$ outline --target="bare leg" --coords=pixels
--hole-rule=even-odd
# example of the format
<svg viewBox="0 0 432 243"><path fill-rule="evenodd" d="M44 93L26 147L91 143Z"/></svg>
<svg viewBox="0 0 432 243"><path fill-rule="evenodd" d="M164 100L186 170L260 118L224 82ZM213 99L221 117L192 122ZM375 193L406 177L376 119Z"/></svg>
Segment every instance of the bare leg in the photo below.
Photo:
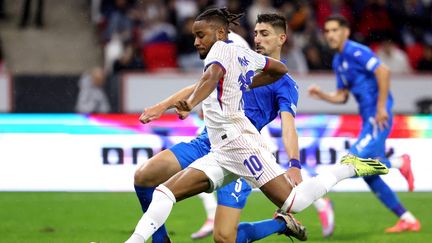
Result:
<svg viewBox="0 0 432 243"><path fill-rule="evenodd" d="M240 221L241 209L234 208L220 205L217 206L215 221L215 226L213 236L215 242L235 242L237 234L237 228Z"/></svg>
<svg viewBox="0 0 432 243"><path fill-rule="evenodd" d="M261 187L260 189L277 207L282 208L282 207L293 189L286 176L286 174L283 174L271 180Z"/></svg>
<svg viewBox="0 0 432 243"><path fill-rule="evenodd" d="M147 187L154 187L166 181L182 169L179 162L175 156L169 149L162 151L151 158L145 163L140 166L135 173L134 184L137 185Z"/></svg>

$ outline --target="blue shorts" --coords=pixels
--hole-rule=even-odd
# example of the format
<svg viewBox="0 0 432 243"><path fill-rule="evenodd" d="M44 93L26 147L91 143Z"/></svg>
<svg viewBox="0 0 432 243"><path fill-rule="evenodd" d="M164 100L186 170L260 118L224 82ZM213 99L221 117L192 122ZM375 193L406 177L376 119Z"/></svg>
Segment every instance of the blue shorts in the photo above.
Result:
<svg viewBox="0 0 432 243"><path fill-rule="evenodd" d="M187 143L182 142L173 146L169 148L174 154L178 160L182 169L184 169L190 165L191 163L209 153L210 151L210 145L208 139L204 139L200 136ZM251 191L251 187L248 185L244 179L239 179L221 188L217 191L218 197L218 204L229 207L242 209L245 205L248 197Z"/></svg>
<svg viewBox="0 0 432 243"><path fill-rule="evenodd" d="M246 206L247 199L250 194L252 189L243 178L240 178L219 189L217 191L218 204L221 205L233 208L242 209Z"/></svg>
<svg viewBox="0 0 432 243"><path fill-rule="evenodd" d="M187 143L183 142L182 142L173 146L169 148L174 154L178 160L182 169L184 169L190 165L191 163L209 153L210 151L210 147L208 143L208 139L207 141L198 137Z"/></svg>
<svg viewBox="0 0 432 243"><path fill-rule="evenodd" d="M379 130L378 127L371 122L364 122L360 135L357 141L352 145L350 149L350 153L363 158L386 158L385 153L385 142L390 133L392 125L392 118L388 120L389 126L383 130ZM390 167L390 164L388 164L388 160L384 160L381 162L385 162L388 167Z"/></svg>

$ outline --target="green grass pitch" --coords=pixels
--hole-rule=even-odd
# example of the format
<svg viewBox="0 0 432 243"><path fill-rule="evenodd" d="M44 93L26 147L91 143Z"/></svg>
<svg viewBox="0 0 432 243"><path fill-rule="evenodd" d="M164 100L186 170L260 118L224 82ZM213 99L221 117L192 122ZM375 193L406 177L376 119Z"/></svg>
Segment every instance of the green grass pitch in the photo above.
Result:
<svg viewBox="0 0 432 243"><path fill-rule="evenodd" d="M4 243L25 242L36 243L40 242L47 243L75 242L80 243L99 242L97 243L123 242L127 239L141 215L139 205L134 193L116 193L112 192L102 193L42 192L0 192L0 242ZM370 192L354 193L344 193L339 192L328 194L333 199L336 215L336 228L333 236L329 239L322 238L317 214L312 206L296 216L307 226L309 235L309 242L409 242L432 242L432 192L398 193L402 202L422 221L422 231L418 233L385 234L383 229L394 224L397 220ZM173 242L191 242L189 237L191 233L200 227L204 219L204 210L198 197L177 203L167 223ZM261 220L272 216L275 208L261 193L252 193L247 206L242 214L242 220L247 221ZM292 242L285 237L274 235L261 242ZM211 238L195 242L212 242Z"/></svg>

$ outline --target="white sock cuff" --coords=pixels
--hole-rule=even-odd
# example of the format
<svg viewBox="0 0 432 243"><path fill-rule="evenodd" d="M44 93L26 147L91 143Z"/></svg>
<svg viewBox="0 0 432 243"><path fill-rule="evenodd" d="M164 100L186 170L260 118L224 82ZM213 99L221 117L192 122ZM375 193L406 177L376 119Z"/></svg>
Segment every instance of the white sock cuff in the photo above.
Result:
<svg viewBox="0 0 432 243"><path fill-rule="evenodd" d="M297 187L294 187L286 200L282 206L281 209L285 212L289 213L294 203L295 198L297 193Z"/></svg>
<svg viewBox="0 0 432 243"><path fill-rule="evenodd" d="M174 203L176 203L176 199L174 195L171 191L170 189L165 186L161 184L157 187L156 187L155 191L158 191L164 194Z"/></svg>

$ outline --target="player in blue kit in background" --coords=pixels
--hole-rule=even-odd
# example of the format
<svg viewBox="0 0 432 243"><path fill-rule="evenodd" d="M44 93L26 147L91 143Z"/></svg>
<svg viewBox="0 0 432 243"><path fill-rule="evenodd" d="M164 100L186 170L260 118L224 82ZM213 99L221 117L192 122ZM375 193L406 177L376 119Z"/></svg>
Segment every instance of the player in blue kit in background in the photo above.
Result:
<svg viewBox="0 0 432 243"><path fill-rule="evenodd" d="M338 15L328 16L324 27L325 37L329 47L337 52L333 59L333 70L336 74L337 90L332 93L325 92L315 85L310 86L308 91L312 97L336 104L346 103L350 92L353 94L359 106L359 110L363 123L359 139L350 147L350 152L356 156L368 158L378 158L389 167L398 168L407 180L410 192L414 187L414 181L409 158L406 154L400 158L390 161L385 157L385 141L389 135L392 126L393 118L392 111L393 99L389 90L390 82L390 71L375 55L368 47L353 41L349 40L350 31L347 20L343 17ZM401 203L396 195L379 175L363 178L384 205L400 218L396 225L385 230L389 233L408 231L419 231L421 227L419 222Z"/></svg>
<svg viewBox="0 0 432 243"><path fill-rule="evenodd" d="M246 115L258 130L276 118L281 110L283 136L285 147L293 165L287 173L292 183L296 185L301 182L300 165L298 161L298 140L294 120L298 96L296 83L286 74L282 79L270 85L257 88L244 93L244 105ZM242 178L218 190L218 208L216 214L216 222L214 234L215 239L224 241L233 237L238 242L248 242L260 239L274 233L289 234L291 229L287 229L287 217L282 213L277 213L274 219L251 223L241 223L238 228L238 235L236 239L238 225L241 209L245 206L247 198L252 189ZM205 129L197 138L188 143L180 143L159 153L147 161L136 171L134 183L136 192L144 213L150 204L154 187L165 181L177 172L185 168L194 161L210 152L210 143ZM179 100L190 95L196 86L192 85L176 93L154 106L145 109L140 118L140 122L147 123L160 117L163 112L172 107ZM167 232L163 225L153 236L153 242L164 242L169 240ZM280 58L280 49L285 39L281 39L277 57Z"/></svg>

